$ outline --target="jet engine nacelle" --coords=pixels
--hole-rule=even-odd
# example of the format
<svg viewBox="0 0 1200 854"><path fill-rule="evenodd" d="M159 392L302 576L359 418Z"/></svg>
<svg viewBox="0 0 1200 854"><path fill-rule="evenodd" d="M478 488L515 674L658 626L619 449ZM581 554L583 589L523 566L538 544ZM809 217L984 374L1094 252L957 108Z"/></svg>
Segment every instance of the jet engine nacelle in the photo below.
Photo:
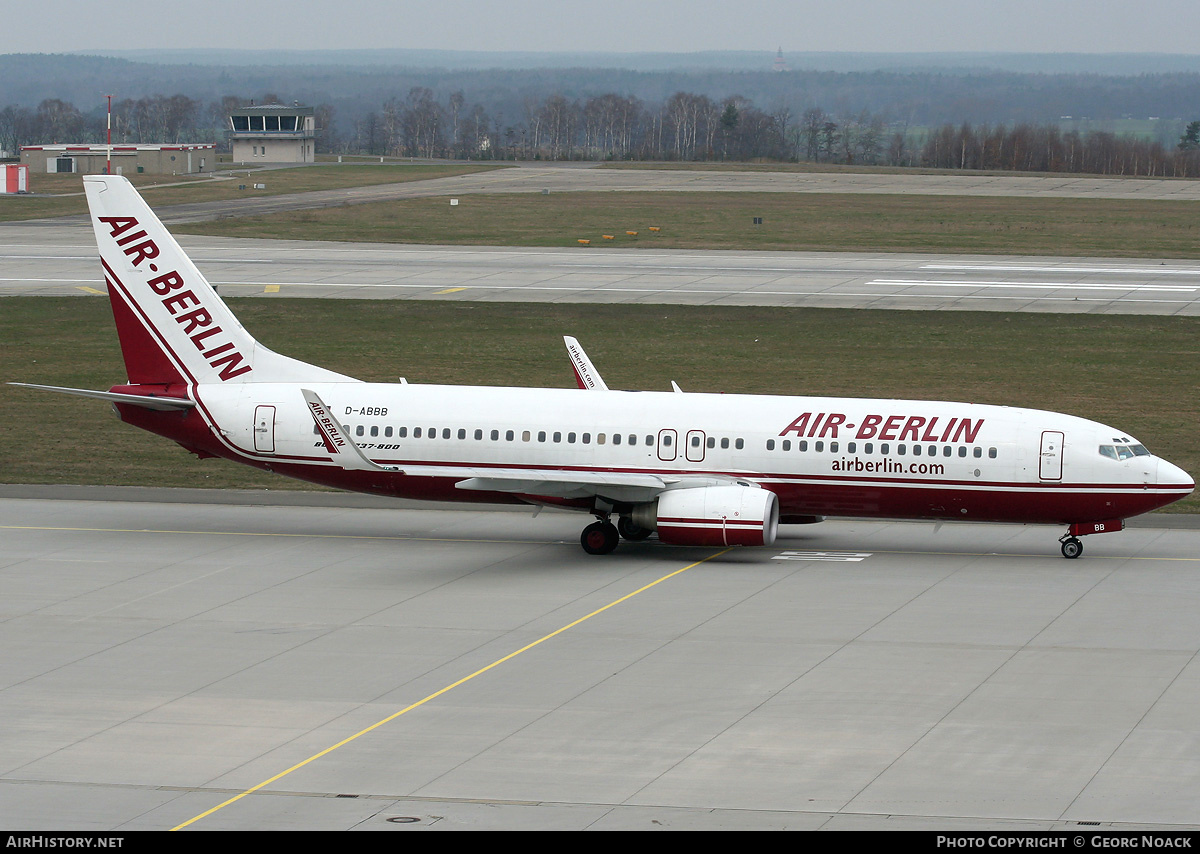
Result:
<svg viewBox="0 0 1200 854"><path fill-rule="evenodd" d="M636 507L631 519L638 527L657 530L661 542L679 545L722 546L742 545L751 546L769 545L775 540L779 522L779 508L777 496L771 491L753 486L730 485L670 490L661 494L655 502Z"/></svg>

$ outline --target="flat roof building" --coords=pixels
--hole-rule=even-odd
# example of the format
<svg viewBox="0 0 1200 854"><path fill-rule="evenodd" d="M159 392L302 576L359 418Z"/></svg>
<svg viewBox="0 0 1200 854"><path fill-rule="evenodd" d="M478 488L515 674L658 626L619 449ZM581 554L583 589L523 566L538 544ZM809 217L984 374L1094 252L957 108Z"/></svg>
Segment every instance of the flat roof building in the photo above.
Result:
<svg viewBox="0 0 1200 854"><path fill-rule="evenodd" d="M113 174L129 175L139 173L173 175L213 172L216 167L216 144L188 144L160 145L140 144L136 145L112 145L111 152ZM105 174L109 151L105 144L64 145L63 144L21 146L21 162L30 166L32 172L93 174Z"/></svg>
<svg viewBox="0 0 1200 854"><path fill-rule="evenodd" d="M245 107L231 112L229 116L229 135L233 163L315 163L315 121L314 108L296 105L289 107L278 104Z"/></svg>

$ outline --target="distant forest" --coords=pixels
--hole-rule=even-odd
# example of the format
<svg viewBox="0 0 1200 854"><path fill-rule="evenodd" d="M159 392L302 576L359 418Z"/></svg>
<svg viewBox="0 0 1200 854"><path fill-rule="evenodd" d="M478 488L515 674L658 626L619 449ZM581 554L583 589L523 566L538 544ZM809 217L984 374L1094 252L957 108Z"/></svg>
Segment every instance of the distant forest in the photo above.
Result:
<svg viewBox="0 0 1200 854"><path fill-rule="evenodd" d="M215 142L224 147L227 113L248 103L299 103L317 108L318 152L469 159L783 161L1162 176L1195 176L1200 170L1197 153L1183 129L1200 114L1200 73L1190 72L1126 75L1025 73L964 68L854 72L806 71L567 69L448 69L369 66L254 66L167 65L93 56L0 56L0 74L9 103L0 108L0 148L13 152L22 144L104 141L106 99L96 91L113 92L113 142ZM1138 133L1119 133L1107 127L1137 127Z"/></svg>

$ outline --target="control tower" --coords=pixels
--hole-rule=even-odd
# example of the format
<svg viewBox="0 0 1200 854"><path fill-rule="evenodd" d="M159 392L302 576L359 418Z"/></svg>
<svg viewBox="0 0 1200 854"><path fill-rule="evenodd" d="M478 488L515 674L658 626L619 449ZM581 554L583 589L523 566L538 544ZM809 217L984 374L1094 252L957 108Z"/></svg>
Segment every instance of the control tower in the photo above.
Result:
<svg viewBox="0 0 1200 854"><path fill-rule="evenodd" d="M229 116L229 137L232 148L232 162L237 163L311 163L315 161L315 120L313 108L294 105L290 107L278 104L245 107L235 110Z"/></svg>

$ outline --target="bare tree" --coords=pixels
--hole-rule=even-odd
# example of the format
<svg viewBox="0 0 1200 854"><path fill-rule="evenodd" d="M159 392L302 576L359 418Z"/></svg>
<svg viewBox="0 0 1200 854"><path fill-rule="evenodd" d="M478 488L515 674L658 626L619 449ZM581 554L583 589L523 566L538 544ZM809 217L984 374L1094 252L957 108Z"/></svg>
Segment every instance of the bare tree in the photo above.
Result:
<svg viewBox="0 0 1200 854"><path fill-rule="evenodd" d="M413 87L409 93L403 121L407 151L412 155L432 158L440 152L443 146L442 127L442 113L430 89L423 87Z"/></svg>

